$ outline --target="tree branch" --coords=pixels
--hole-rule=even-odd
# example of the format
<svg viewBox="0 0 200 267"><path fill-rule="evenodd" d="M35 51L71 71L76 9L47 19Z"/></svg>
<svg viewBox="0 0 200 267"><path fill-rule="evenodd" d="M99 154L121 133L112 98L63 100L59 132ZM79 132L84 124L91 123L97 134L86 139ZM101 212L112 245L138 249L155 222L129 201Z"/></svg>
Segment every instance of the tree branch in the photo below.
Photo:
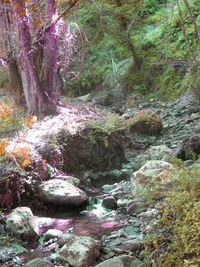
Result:
<svg viewBox="0 0 200 267"><path fill-rule="evenodd" d="M71 3L70 6L65 9L52 23L45 28L45 32L47 32L49 29L50 28L58 22L67 12L77 4L78 4L79 0L73 0L75 1Z"/></svg>

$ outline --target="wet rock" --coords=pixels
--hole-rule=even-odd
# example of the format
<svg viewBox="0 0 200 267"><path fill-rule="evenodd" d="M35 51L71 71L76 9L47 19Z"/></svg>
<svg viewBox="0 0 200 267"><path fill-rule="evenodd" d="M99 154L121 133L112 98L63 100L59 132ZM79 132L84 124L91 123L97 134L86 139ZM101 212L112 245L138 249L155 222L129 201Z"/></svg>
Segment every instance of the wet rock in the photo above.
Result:
<svg viewBox="0 0 200 267"><path fill-rule="evenodd" d="M19 207L15 209L8 215L8 216L6 220L6 229L11 231L16 237L20 239L29 241L36 240L39 238L39 228L36 220L32 213L31 209L27 207Z"/></svg>
<svg viewBox="0 0 200 267"><path fill-rule="evenodd" d="M44 235L44 241L47 241L54 238L58 237L62 235L62 231L61 231L57 229L49 229Z"/></svg>
<svg viewBox="0 0 200 267"><path fill-rule="evenodd" d="M134 168L137 170L147 163L148 161L153 160L160 160L170 162L170 161L175 155L174 151L165 145L160 145L158 146L152 146L147 150L143 153L137 156L134 160Z"/></svg>
<svg viewBox="0 0 200 267"><path fill-rule="evenodd" d="M163 126L160 118L156 113L151 110L147 109L143 109L136 114L129 120L128 125L129 130L133 133L136 132L144 134L151 134L149 135L159 134L163 128Z"/></svg>
<svg viewBox="0 0 200 267"><path fill-rule="evenodd" d="M133 257L125 255L120 255L122 256L115 257L107 260L95 266L98 267L129 267L138 267L142 262L140 260L136 259Z"/></svg>
<svg viewBox="0 0 200 267"><path fill-rule="evenodd" d="M60 249L59 254L62 261L67 262L73 266L78 267L89 267L99 255L100 253L100 249L98 244L97 241L92 238L88 236L82 236L78 237L77 235L77 237L72 240L71 240Z"/></svg>
<svg viewBox="0 0 200 267"><path fill-rule="evenodd" d="M112 196L108 196L104 198L102 202L102 204L105 208L110 209L116 209L117 207L117 203L116 199Z"/></svg>
<svg viewBox="0 0 200 267"><path fill-rule="evenodd" d="M30 261L23 266L27 267L53 267L54 265L45 258L38 258L34 259Z"/></svg>
<svg viewBox="0 0 200 267"><path fill-rule="evenodd" d="M38 187L38 192L40 200L44 201L46 203L51 203L57 205L70 205L79 206L85 203L87 199L87 196L85 192L84 192L80 189L65 181L58 179L54 179L47 181L43 181Z"/></svg>
<svg viewBox="0 0 200 267"><path fill-rule="evenodd" d="M142 202L136 202L138 203L134 203L130 205L129 206L127 209L127 213L130 215L132 215L140 213L146 210L147 208L146 204Z"/></svg>

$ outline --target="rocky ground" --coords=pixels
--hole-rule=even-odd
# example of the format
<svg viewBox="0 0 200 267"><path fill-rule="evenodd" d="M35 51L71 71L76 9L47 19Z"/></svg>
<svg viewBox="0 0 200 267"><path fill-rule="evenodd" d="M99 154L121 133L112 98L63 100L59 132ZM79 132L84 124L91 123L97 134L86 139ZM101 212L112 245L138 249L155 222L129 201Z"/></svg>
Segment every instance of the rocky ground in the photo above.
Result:
<svg viewBox="0 0 200 267"><path fill-rule="evenodd" d="M115 101L106 106L94 100L89 103L79 99L74 105L68 105L62 109L59 115L47 118L37 123L29 130L10 143L10 151L17 142L31 150L33 161L40 162L39 167L36 163L34 169L37 173L35 189L37 193L33 196L45 205L38 207L18 207L2 218L0 232L2 236L1 242L0 257L1 266L7 267L12 266L95 266L101 267L114 266L144 266L142 251L144 249L145 235L153 229L159 208L152 205L137 196L137 185L135 177L150 178L164 171L173 171L172 161L177 155L186 161L186 164L191 164L200 152L199 134L200 130L200 109L190 95L185 95L178 99L164 103L154 100L144 104L134 99L131 106L115 104ZM125 127L120 127L104 132L99 127L90 129L86 126L89 119L103 120L108 112L115 112L119 113ZM143 118L138 121L138 111L151 110L152 113L148 113L148 121ZM12 232L14 236L8 238L7 232ZM60 137L52 142L52 137L58 136ZM26 171L33 175L33 169ZM145 127L145 132L150 131L147 135L143 131ZM47 162L43 162L44 156ZM147 113L142 112L142 116ZM123 134L126 138L122 138Z"/></svg>

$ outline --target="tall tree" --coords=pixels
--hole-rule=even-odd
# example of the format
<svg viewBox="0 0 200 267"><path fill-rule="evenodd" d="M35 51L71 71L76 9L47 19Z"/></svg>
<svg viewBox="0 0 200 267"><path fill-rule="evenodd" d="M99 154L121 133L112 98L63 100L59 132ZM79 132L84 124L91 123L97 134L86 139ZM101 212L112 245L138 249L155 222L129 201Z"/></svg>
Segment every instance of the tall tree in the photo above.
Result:
<svg viewBox="0 0 200 267"><path fill-rule="evenodd" d="M57 78L57 70L58 64L57 60L58 56L58 43L60 39L59 31L64 28L65 23L62 18L68 11L78 3L78 0L70 1L66 9L58 16L56 1L54 0L45 0L45 10L42 10L39 0L0 0L0 16L1 14L0 25L4 47L8 47L7 56L3 55L1 57L5 62L9 71L10 80L16 79L16 84L13 83L14 90L22 92L22 87L29 113L34 114L44 112L50 108L48 107L55 107L59 97ZM69 38L69 32L63 31L64 36L63 39ZM11 61L7 60L11 53ZM12 79L13 72L15 75ZM13 35L14 30L14 37L10 37Z"/></svg>

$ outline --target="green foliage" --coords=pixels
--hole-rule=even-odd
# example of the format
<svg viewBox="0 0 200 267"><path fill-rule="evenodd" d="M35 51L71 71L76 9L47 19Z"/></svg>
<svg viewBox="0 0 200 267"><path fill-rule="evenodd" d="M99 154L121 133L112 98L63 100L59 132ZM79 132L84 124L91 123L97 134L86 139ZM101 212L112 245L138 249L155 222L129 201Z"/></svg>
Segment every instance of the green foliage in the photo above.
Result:
<svg viewBox="0 0 200 267"><path fill-rule="evenodd" d="M200 168L185 168L178 162L174 165L175 169L173 171L164 173L155 177L150 181L146 181L145 188L146 195L153 196L154 199L159 199L162 197L164 200L158 203L159 213L156 226L157 236L149 235L149 240L146 247L145 257L148 257L147 263L151 264L154 260L154 266L164 266L162 267L175 266L179 267L186 266L200 266L200 231L199 233L200 225L200 198L199 200L200 192Z"/></svg>

